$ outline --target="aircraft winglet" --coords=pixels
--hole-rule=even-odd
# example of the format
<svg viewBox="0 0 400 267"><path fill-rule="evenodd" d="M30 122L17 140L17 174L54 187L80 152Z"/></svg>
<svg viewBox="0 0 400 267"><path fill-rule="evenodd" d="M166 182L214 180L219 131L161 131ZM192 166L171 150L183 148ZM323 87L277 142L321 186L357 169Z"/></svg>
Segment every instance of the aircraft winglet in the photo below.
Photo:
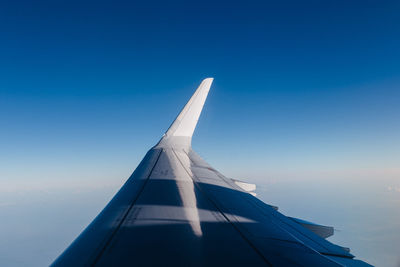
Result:
<svg viewBox="0 0 400 267"><path fill-rule="evenodd" d="M202 110L213 80L213 78L205 78L202 82L180 113L175 120L171 125L165 134L162 140L171 139L171 137L184 137L184 139L191 138L193 134Z"/></svg>

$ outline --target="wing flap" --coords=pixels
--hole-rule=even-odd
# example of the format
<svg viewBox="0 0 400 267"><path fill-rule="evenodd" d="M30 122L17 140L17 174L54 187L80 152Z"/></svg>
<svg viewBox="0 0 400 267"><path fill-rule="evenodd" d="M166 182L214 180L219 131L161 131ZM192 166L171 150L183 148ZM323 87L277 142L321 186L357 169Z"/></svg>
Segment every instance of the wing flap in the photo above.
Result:
<svg viewBox="0 0 400 267"><path fill-rule="evenodd" d="M327 226L321 225L303 220L301 219L290 217L288 217L297 223L301 225L314 233L323 238L327 238L333 235L334 233L334 228L330 226Z"/></svg>

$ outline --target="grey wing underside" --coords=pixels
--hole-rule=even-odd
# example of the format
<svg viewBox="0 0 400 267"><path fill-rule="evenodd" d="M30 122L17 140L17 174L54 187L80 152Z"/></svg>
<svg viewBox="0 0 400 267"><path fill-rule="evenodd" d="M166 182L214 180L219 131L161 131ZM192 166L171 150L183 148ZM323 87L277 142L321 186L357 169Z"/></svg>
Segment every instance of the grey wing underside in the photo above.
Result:
<svg viewBox="0 0 400 267"><path fill-rule="evenodd" d="M368 264L354 259L348 250L333 244L303 226L295 220L281 214L273 207L264 203L240 187L232 180L225 177L209 165L191 149L191 138L197 121L212 81L206 80L199 88L159 143L148 152L133 174L105 208L87 228L52 265L56 266L215 266L219 265L252 266L368 266Z"/></svg>

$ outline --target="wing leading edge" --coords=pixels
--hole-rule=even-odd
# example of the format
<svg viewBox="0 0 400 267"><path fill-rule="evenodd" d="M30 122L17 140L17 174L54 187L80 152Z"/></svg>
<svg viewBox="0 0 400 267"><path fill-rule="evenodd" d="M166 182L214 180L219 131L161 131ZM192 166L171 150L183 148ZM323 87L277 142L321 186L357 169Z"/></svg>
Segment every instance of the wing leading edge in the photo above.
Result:
<svg viewBox="0 0 400 267"><path fill-rule="evenodd" d="M204 80L159 142L147 154L131 176L105 208L68 248L53 262L52 266L128 266L133 265L144 266L170 265L179 266L215 266L220 265L249 266L370 266L365 263L357 260L345 249L331 243L316 233L322 228L308 228L304 221L284 216L275 208L255 198L247 184L227 178L213 168L191 149L191 139L212 82L212 77Z"/></svg>

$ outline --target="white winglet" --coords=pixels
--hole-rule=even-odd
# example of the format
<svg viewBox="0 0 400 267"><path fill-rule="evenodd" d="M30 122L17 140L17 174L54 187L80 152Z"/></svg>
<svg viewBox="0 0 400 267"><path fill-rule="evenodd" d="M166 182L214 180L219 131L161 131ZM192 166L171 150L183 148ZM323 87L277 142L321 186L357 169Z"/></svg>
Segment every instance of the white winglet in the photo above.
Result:
<svg viewBox="0 0 400 267"><path fill-rule="evenodd" d="M196 126L204 104L208 94L213 78L204 79L198 88L177 117L166 132L166 136L183 136L190 137L192 136Z"/></svg>
<svg viewBox="0 0 400 267"><path fill-rule="evenodd" d="M173 140L175 144L179 139L179 143L184 143L189 146L191 142L191 138L193 134L199 118L213 80L213 78L205 78L202 82L198 88L169 128L162 139L160 141L159 145L162 144L171 143Z"/></svg>

